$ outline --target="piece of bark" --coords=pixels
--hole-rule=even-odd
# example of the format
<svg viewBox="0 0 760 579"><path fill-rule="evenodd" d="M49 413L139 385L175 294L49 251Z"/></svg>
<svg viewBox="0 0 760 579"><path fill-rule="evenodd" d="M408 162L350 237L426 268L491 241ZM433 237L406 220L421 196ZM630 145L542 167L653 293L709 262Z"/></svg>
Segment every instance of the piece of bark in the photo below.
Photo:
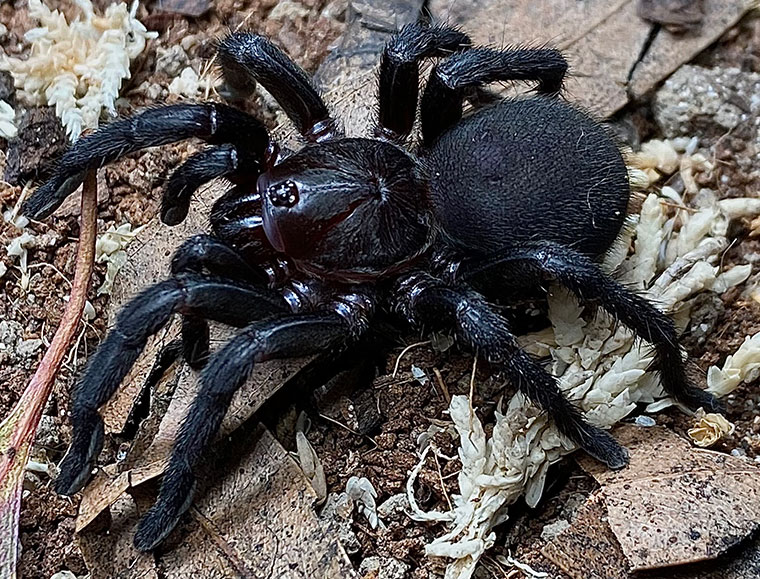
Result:
<svg viewBox="0 0 760 579"><path fill-rule="evenodd" d="M557 47L565 52L571 65L566 85L568 99L603 117L611 115L626 105L631 98L640 98L717 39L747 12L749 5L741 0L704 0L704 18L701 26L693 34L675 35L641 18L637 13L637 0L604 1L541 0L534 2L523 2L519 0L431 0L429 6L433 19L459 26L471 36L476 44L503 47L517 45L538 46L547 45Z"/></svg>
<svg viewBox="0 0 760 579"><path fill-rule="evenodd" d="M29 108L22 116L18 125L18 137L10 140L6 152L7 157L3 179L12 185L23 185L29 181L42 180L51 174L55 162L70 144L60 120L56 117L54 108L48 107Z"/></svg>
<svg viewBox="0 0 760 579"><path fill-rule="evenodd" d="M630 465L621 471L611 471L584 457L580 459L581 466L599 482L607 511L607 521L620 544L632 571L638 571L697 562L716 558L760 530L760 466L746 460L715 452L696 449L672 432L663 428L641 428L625 424L614 431L616 438L630 450Z"/></svg>

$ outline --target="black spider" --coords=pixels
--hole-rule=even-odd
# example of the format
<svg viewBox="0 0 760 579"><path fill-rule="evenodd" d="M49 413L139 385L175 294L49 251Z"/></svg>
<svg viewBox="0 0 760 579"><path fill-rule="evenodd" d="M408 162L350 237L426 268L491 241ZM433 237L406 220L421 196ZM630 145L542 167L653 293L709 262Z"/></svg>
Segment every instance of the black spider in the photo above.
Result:
<svg viewBox="0 0 760 579"><path fill-rule="evenodd" d="M713 396L688 384L674 324L664 314L605 275L595 262L615 242L626 215L630 192L624 160L609 132L586 114L557 97L568 65L558 50L473 48L467 35L448 27L417 24L405 27L385 46L379 75L379 116L374 139L344 138L306 74L264 37L236 32L222 41L218 50L227 85L240 96L249 96L258 81L273 95L307 142L302 150L283 157L260 121L237 109L218 103L161 106L113 123L76 143L64 156L54 174L25 205L25 212L36 219L49 215L80 182L84 173L139 149L195 137L213 144L178 167L168 182L161 209L162 220L171 226L185 219L192 193L202 184L222 175L235 184L211 209L212 234L190 238L174 255L171 277L145 290L123 309L77 385L72 404L73 439L55 487L67 496L83 488L102 447L105 429L97 411L113 394L147 342L176 313L181 313L185 357L193 367L202 367L199 391L180 430L156 503L142 520L134 542L140 550L151 550L167 536L191 502L195 465L216 433L233 395L260 360L309 355L346 348L363 336L379 315L397 317L419 327L450 330L550 414L563 434L613 469L625 466L628 453L607 433L588 424L558 389L557 380L520 348L507 322L475 288L489 288L496 275L500 287L535 288L551 280L567 287L585 301L594 301L655 347L655 366L668 393L691 407L719 408ZM511 80L537 81L537 96L491 101L463 118L463 101L483 94L486 83ZM420 60L439 56L420 101L422 142L411 153L403 148L416 120ZM209 359L207 319L245 328Z"/></svg>

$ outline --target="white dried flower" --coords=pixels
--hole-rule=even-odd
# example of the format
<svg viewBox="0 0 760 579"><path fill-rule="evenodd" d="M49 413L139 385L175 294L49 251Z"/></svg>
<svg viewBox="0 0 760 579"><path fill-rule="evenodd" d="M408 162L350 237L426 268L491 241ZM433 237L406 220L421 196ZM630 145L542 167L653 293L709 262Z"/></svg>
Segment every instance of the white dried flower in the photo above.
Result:
<svg viewBox="0 0 760 579"><path fill-rule="evenodd" d="M688 430L688 435L693 440L695 445L702 447L710 447L726 436L730 435L734 432L735 426L720 414L710 413L705 414L703 410L700 410L697 415L698 421L694 427Z"/></svg>
<svg viewBox="0 0 760 579"><path fill-rule="evenodd" d="M32 45L28 59L5 57L0 61L0 68L11 72L20 96L34 105L53 105L71 140L75 140L85 128L96 128L103 109L111 116L116 116L115 103L123 80L130 78L130 64L143 50L148 39L157 38L157 33L148 31L136 18L137 0L129 7L123 3L109 5L103 17L96 15L90 0L75 0L82 15L69 24L60 12L51 10L40 0L29 0L29 16L40 21L40 26L28 31L23 38Z"/></svg>
<svg viewBox="0 0 760 579"><path fill-rule="evenodd" d="M191 98L197 96L201 89L201 80L199 76L192 67L186 67L181 72L179 76L173 79L168 88L169 89L169 93Z"/></svg>

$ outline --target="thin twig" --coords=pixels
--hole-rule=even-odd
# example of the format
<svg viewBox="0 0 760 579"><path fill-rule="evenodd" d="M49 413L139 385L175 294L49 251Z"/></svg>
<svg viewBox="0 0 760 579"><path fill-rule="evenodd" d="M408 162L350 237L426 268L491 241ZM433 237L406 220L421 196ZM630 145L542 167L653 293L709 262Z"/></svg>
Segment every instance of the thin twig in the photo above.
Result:
<svg viewBox="0 0 760 579"><path fill-rule="evenodd" d="M438 457L437 449L433 448L433 454L440 483L442 492L447 503L448 509L449 511L453 511L453 507L451 502L445 485L441 467L439 462Z"/></svg>
<svg viewBox="0 0 760 579"><path fill-rule="evenodd" d="M469 388L469 396L468 398L470 415L469 413L469 425L470 437L472 434L473 430L474 408L473 404L474 390L478 356L477 350L473 359L473 363L471 376Z"/></svg>
<svg viewBox="0 0 760 579"><path fill-rule="evenodd" d="M412 344L403 349L397 358L392 375L393 378L395 378L398 372L401 360L406 353L415 348L428 345L432 342L429 339L428 341L420 342Z"/></svg>
<svg viewBox="0 0 760 579"><path fill-rule="evenodd" d="M42 413L47 403L56 377L81 320L87 297L95 255L97 189L96 172L91 171L86 174L83 190L80 227L80 238L70 299L66 305L60 324L38 368L15 407L0 425L0 577L15 577L18 557L18 526L24 470Z"/></svg>
<svg viewBox="0 0 760 579"><path fill-rule="evenodd" d="M439 369L437 368L433 368L433 371L436 377L436 379L445 399L448 407L451 403L451 395Z"/></svg>

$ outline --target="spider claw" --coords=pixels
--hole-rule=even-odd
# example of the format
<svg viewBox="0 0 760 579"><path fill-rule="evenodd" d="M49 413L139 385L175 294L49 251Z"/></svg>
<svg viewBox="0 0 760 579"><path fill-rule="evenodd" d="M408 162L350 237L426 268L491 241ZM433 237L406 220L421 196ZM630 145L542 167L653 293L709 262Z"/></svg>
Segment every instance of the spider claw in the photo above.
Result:
<svg viewBox="0 0 760 579"><path fill-rule="evenodd" d="M63 202L72 193L81 185L84 179L84 171L64 179L55 176L36 190L29 199L24 202L22 206L22 214L31 219L38 220L44 219L53 213Z"/></svg>
<svg viewBox="0 0 760 579"><path fill-rule="evenodd" d="M687 391L678 397L678 401L693 409L703 408L707 412L720 414L725 413L725 405L720 401L710 392L694 387L689 387Z"/></svg>
<svg viewBox="0 0 760 579"><path fill-rule="evenodd" d="M146 552L154 550L174 529L193 502L195 487L195 479L191 471L176 473L167 473L158 500L141 520L139 524L133 541L134 545L139 551Z"/></svg>
<svg viewBox="0 0 760 579"><path fill-rule="evenodd" d="M59 466L60 471L55 483L55 490L59 495L70 496L80 491L88 481L104 442L104 425L101 419L96 415L91 433L80 431L76 433L69 449Z"/></svg>
<svg viewBox="0 0 760 579"><path fill-rule="evenodd" d="M629 464L629 454L626 448L621 445L612 435L605 431L589 425L590 428L586 432L581 445L582 449L588 454L597 460L604 463L612 470L620 470Z"/></svg>

